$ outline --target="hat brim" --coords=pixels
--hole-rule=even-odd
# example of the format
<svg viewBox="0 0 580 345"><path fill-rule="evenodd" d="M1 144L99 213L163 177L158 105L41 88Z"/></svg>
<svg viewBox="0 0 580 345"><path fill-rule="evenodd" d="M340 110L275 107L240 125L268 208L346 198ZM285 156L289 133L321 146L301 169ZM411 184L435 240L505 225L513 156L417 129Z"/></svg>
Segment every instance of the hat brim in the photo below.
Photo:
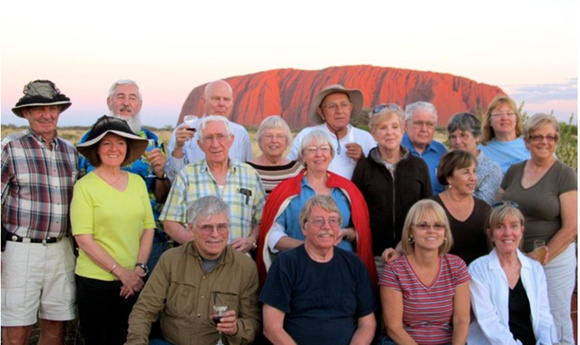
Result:
<svg viewBox="0 0 580 345"><path fill-rule="evenodd" d="M136 135L117 130L106 130L98 136L92 139L77 145L77 149L79 153L86 157L91 151L96 149L99 143L106 134L112 133L125 138L128 139L128 143L131 147L130 152L130 156L126 157L125 162L125 166L141 158L148 146L149 141Z"/></svg>
<svg viewBox="0 0 580 345"><path fill-rule="evenodd" d="M69 101L56 101L58 102L41 103L37 103L23 104L12 108L13 113L19 117L24 118L22 111L24 108L31 107L39 107L57 105L61 105L61 109L60 113L64 112L66 110L70 107L72 103Z"/></svg>
<svg viewBox="0 0 580 345"><path fill-rule="evenodd" d="M308 110L308 114L310 121L316 124L321 124L325 122L318 114L317 111L323 99L330 94L335 93L343 93L348 95L350 100L353 105L353 109L350 117L358 115L362 111L363 101L363 96L361 91L357 89L347 89L339 85L331 86L319 92L313 99Z"/></svg>

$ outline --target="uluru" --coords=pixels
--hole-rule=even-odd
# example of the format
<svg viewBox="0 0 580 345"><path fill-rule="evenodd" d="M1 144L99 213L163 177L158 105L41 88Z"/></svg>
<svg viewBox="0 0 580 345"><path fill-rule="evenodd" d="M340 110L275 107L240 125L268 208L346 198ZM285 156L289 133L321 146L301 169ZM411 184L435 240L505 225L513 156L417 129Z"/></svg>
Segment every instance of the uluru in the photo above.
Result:
<svg viewBox="0 0 580 345"><path fill-rule="evenodd" d="M497 94L504 93L502 89L496 86L479 83L470 79L450 74L366 65L331 67L319 70L279 69L238 76L224 78L233 88L235 102L231 120L248 127L258 127L263 118L273 114L281 115L294 130L310 125L306 114L311 100L318 91L331 84L341 84L348 88L356 88L362 91L364 98L363 107L371 107L383 103L395 103L404 106L416 101L427 101L434 104L438 112L438 125L445 125L450 116L458 112L480 113ZM201 84L192 90L183 104L178 123L182 123L182 117L187 114L204 115L200 100L206 84Z"/></svg>

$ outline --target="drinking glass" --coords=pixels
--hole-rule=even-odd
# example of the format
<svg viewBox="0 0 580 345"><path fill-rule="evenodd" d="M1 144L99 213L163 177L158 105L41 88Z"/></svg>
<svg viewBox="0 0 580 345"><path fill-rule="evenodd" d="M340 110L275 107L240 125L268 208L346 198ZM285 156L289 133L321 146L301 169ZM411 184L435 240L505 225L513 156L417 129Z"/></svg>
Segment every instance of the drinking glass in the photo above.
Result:
<svg viewBox="0 0 580 345"><path fill-rule="evenodd" d="M217 326L217 325L225 315L227 310L228 310L228 307L224 305L215 304L215 301L213 307L212 305L212 310L210 311L211 315L211 319L213 323ZM219 332L219 339L216 345L224 345L224 344L222 340L222 334L223 333Z"/></svg>
<svg viewBox="0 0 580 345"><path fill-rule="evenodd" d="M544 260L546 256L547 252L546 242L543 240L534 240L533 244L534 248L534 253L538 256L539 260L539 262L543 265Z"/></svg>
<svg viewBox="0 0 580 345"><path fill-rule="evenodd" d="M146 150L141 158L142 161L147 164L147 173L146 178L155 178L156 176L154 173L153 168L148 160L149 155L152 150L156 148L155 144L155 140L151 139L148 139L148 145L146 149Z"/></svg>
<svg viewBox="0 0 580 345"><path fill-rule="evenodd" d="M187 130L194 131L195 133L197 126L196 128L198 120L197 116L193 115L185 115L184 118L184 124L188 126Z"/></svg>

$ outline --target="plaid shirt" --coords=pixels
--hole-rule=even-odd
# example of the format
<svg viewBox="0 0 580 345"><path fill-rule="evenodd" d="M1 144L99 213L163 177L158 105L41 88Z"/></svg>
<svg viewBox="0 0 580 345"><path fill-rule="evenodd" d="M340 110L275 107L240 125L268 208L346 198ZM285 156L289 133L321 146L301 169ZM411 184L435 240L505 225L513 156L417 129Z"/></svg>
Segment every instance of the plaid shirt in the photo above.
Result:
<svg viewBox="0 0 580 345"><path fill-rule="evenodd" d="M69 142L57 137L52 142L53 147L52 151L47 148L44 140L29 129L7 136L1 142L2 151L1 156L1 175L2 225L10 232L23 237L29 237L35 239L44 239L48 237L61 237L70 234L69 210L74 184L77 176L77 164L78 155L74 146Z"/></svg>
<svg viewBox="0 0 580 345"><path fill-rule="evenodd" d="M195 163L186 165L176 177L159 219L163 221L167 220L179 222L183 224L187 223L187 211L192 202L201 197L211 195L221 197L230 207L230 223L229 243L236 238L247 237L250 233L253 225L261 222L263 208L265 203L266 195L258 174L252 167L244 163L230 159L226 182L221 191L210 171L205 159Z"/></svg>

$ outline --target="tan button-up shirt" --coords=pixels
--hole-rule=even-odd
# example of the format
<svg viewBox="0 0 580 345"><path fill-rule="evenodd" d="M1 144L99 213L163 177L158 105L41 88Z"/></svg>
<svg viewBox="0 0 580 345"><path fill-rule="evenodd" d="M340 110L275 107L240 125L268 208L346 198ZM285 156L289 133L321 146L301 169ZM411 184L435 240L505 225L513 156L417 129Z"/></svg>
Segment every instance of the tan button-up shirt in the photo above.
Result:
<svg viewBox="0 0 580 345"><path fill-rule="evenodd" d="M175 344L215 344L219 336L215 326L210 319L210 309L215 301L236 311L238 331L236 335L222 337L229 344L247 344L253 342L260 329L261 321L258 300L259 286L256 266L253 260L247 256L227 247L220 263L207 273L203 271L201 258L192 241L186 244L168 251L162 256L140 295L130 316L127 344L147 344L152 322L156 320L158 313L162 311L161 326L163 335L166 340Z"/></svg>

